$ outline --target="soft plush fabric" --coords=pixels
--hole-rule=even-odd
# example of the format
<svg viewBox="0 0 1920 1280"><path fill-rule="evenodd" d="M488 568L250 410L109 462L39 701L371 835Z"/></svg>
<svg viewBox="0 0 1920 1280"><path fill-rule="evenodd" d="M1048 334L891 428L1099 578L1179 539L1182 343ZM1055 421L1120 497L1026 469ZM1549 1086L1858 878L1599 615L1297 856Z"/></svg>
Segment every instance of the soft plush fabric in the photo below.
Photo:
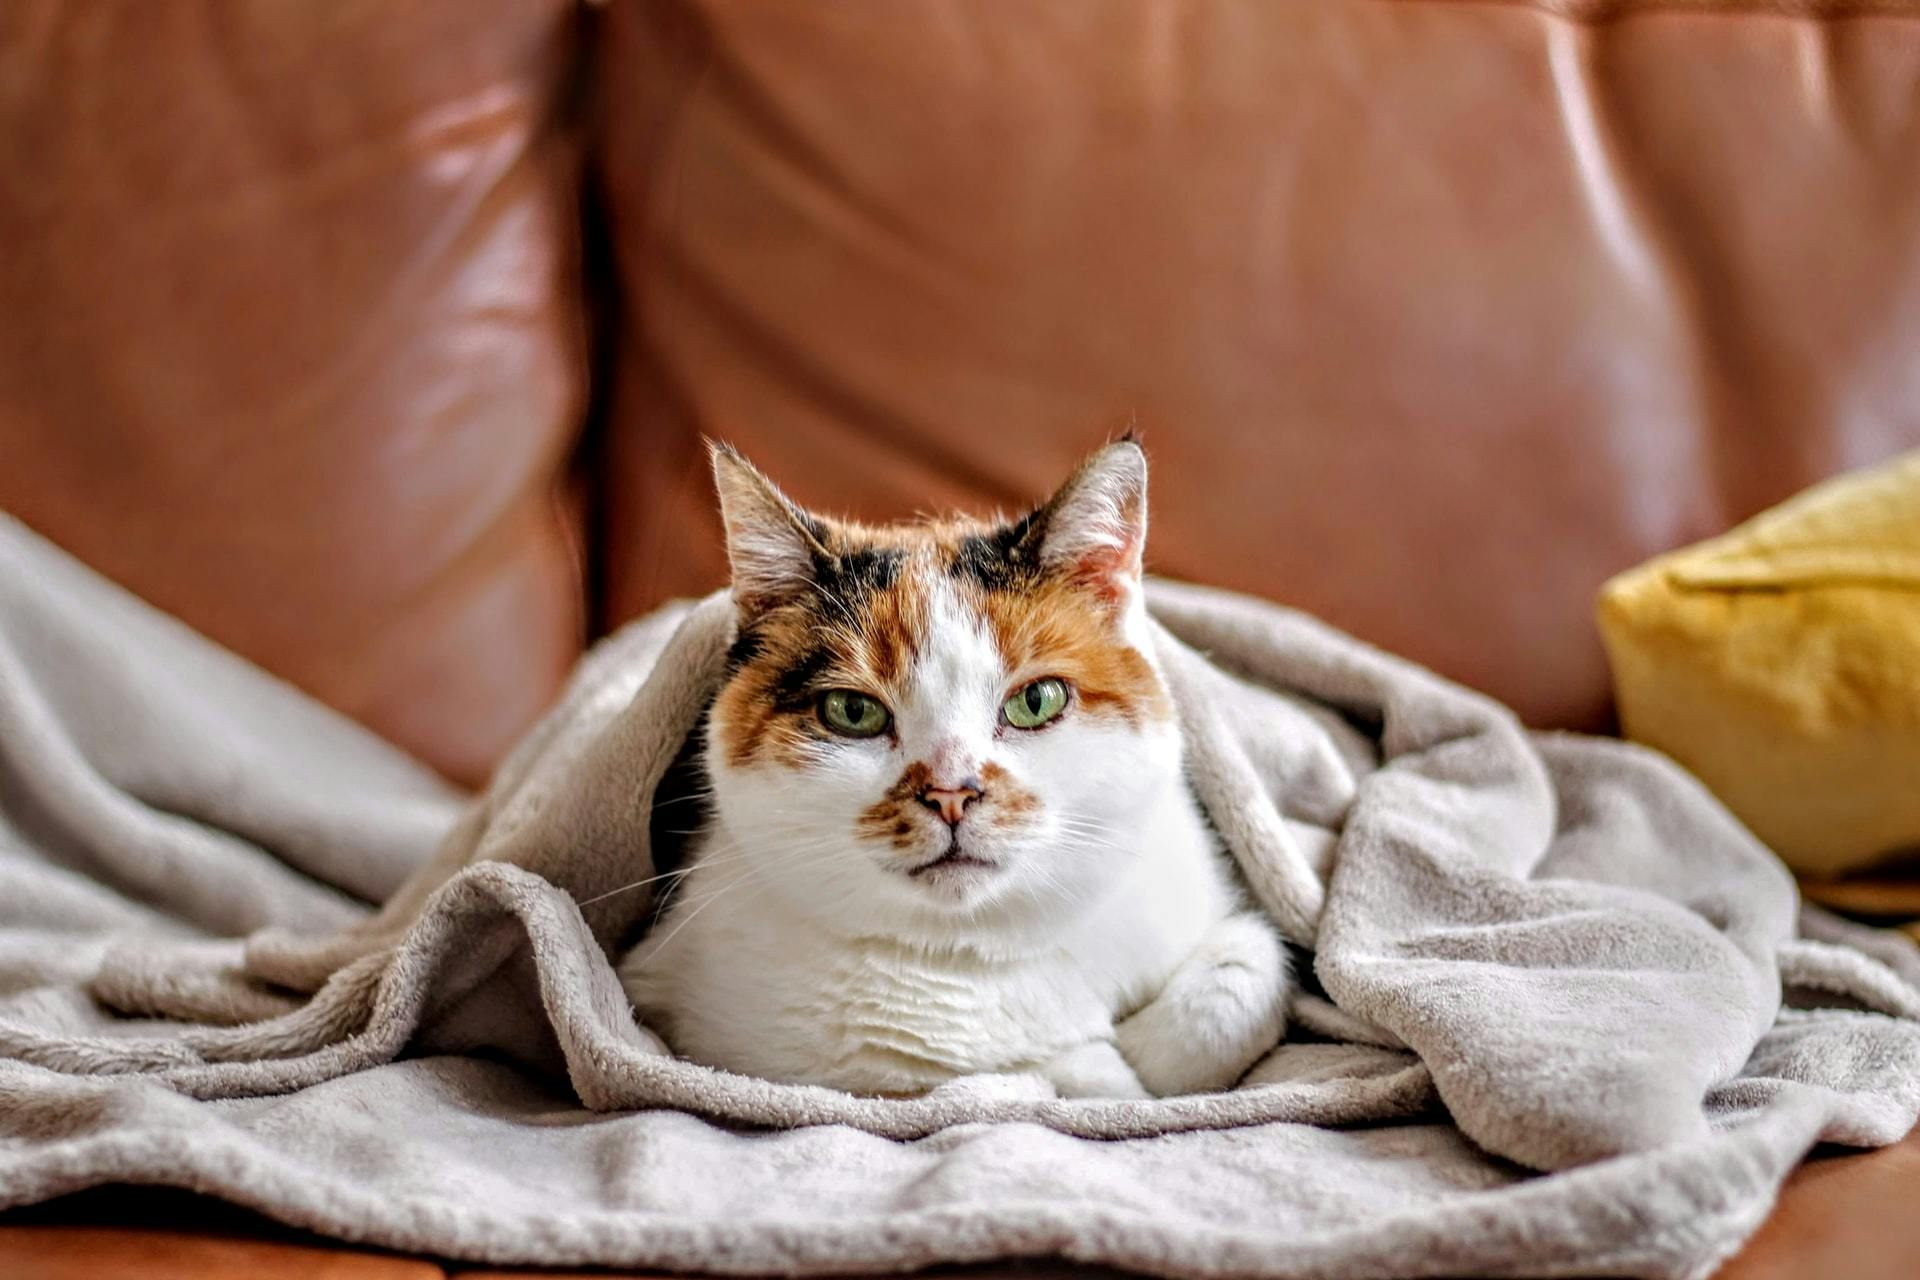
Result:
<svg viewBox="0 0 1920 1280"><path fill-rule="evenodd" d="M1026 1076L971 1078L919 1099L875 1099L743 1079L675 1060L633 1019L607 959L645 916L652 800L716 681L732 624L725 597L672 607L625 630L586 660L568 695L469 810L415 765L100 580L14 524L0 524L0 1208L107 1181L181 1184L354 1240L498 1263L600 1263L714 1273L847 1271L1053 1254L1179 1276L1702 1275L1762 1219L1785 1172L1817 1141L1880 1145L1904 1135L1920 1110L1920 955L1910 942L1817 920L1821 937L1797 937L1795 892L1785 870L1691 780L1657 756L1621 743L1528 734L1499 706L1277 606L1165 582L1151 586L1156 648L1183 712L1194 785L1262 904L1311 961L1320 988L1295 1008L1296 1033L1231 1093L1160 1101L1067 1101Z"/></svg>
<svg viewBox="0 0 1920 1280"><path fill-rule="evenodd" d="M1874 469L1833 479L1713 540L1662 556L1613 580L1603 589L1599 611L1625 734L1675 757L1704 780L1754 832L1797 870L1822 877L1860 869L1904 852L1920 852L1920 451Z"/></svg>

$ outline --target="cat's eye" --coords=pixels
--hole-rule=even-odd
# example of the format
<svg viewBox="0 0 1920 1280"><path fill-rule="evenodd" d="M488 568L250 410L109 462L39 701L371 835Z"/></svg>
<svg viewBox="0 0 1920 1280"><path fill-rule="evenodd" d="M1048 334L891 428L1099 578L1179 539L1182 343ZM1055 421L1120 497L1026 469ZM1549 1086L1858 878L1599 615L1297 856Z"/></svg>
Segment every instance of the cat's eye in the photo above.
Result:
<svg viewBox="0 0 1920 1280"><path fill-rule="evenodd" d="M1052 676L1033 681L1014 693L1003 705L1002 712L1008 724L1021 729L1033 729L1041 727L1058 717L1068 703L1068 690L1064 681Z"/></svg>
<svg viewBox="0 0 1920 1280"><path fill-rule="evenodd" d="M869 738L884 732L892 722L890 712L879 700L854 690L830 690L822 696L819 703L819 716L823 723L836 733L852 738Z"/></svg>

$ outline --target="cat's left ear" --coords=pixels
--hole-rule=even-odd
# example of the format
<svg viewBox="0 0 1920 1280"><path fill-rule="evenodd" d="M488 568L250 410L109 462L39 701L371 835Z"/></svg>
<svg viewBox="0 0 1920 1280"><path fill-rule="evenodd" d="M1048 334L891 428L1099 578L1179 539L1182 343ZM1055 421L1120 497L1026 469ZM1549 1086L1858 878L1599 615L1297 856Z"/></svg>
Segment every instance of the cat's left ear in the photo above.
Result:
<svg viewBox="0 0 1920 1280"><path fill-rule="evenodd" d="M1147 462L1139 443L1129 436L1101 448L1085 460L1058 492L1035 514L1033 534L1038 540L1037 559L1043 569L1066 574L1111 601L1123 604L1134 597L1140 580L1147 523Z"/></svg>
<svg viewBox="0 0 1920 1280"><path fill-rule="evenodd" d="M710 452L731 569L731 589L740 617L744 621L801 595L812 585L817 566L832 558L823 544L825 528L787 498L770 480L729 445L711 442Z"/></svg>

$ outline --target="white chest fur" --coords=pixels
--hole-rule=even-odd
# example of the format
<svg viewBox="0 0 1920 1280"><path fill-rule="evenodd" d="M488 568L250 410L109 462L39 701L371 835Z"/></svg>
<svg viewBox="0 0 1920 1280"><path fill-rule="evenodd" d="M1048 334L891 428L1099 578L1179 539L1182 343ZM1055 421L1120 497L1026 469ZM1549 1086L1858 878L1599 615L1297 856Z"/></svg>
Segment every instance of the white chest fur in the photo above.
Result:
<svg viewBox="0 0 1920 1280"><path fill-rule="evenodd" d="M779 850L743 850L714 833L702 838L673 908L621 964L621 976L637 1009L680 1053L697 1061L774 1080L820 1083L864 1093L911 1093L971 1072L1033 1069L1076 1046L1114 1042L1116 1023L1154 999L1215 926L1240 906L1223 857L1185 790L1178 790L1122 848L1112 850L1111 889L1075 918L1040 929L1001 930L957 920L950 929L930 934L921 921L910 929L850 935L812 916L754 874L753 859L779 857Z"/></svg>

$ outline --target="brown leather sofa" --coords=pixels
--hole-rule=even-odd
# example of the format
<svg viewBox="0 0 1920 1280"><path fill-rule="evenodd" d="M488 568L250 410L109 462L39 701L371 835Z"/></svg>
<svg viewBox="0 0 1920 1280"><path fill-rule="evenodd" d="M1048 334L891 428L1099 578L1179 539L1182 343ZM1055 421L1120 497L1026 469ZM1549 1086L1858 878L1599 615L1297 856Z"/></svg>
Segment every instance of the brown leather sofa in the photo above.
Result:
<svg viewBox="0 0 1920 1280"><path fill-rule="evenodd" d="M668 597L717 586L723 566L700 447L703 433L731 438L808 503L880 518L943 505L1018 507L1104 434L1137 424L1155 460L1153 567L1286 600L1510 701L1534 724L1606 729L1611 713L1590 600L1610 572L1723 527L1824 475L1920 444L1920 5L1901 0L1541 0L1538 4L1434 0L1054 0L1019 7L965 0L870 5L728 0L336 0L316 6L249 0L17 0L0 7L0 504L160 606L390 736L459 781L475 784L551 696L584 640ZM156 1224L134 1191L0 1219L0 1275L160 1275L152 1237L85 1223L166 1226L195 1274L435 1275L439 1265L277 1243L265 1227L182 1211ZM1814 1163L1730 1276L1919 1273L1920 1143Z"/></svg>

